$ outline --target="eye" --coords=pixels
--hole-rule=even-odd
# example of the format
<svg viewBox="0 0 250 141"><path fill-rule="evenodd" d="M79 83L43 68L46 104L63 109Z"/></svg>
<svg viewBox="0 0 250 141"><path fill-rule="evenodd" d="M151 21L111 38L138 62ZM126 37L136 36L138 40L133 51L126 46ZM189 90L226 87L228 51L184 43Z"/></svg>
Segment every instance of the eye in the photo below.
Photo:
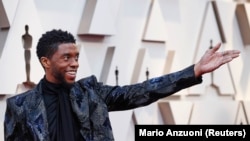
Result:
<svg viewBox="0 0 250 141"><path fill-rule="evenodd" d="M69 58L69 55L64 55L63 58L65 61L69 60L70 56Z"/></svg>
<svg viewBox="0 0 250 141"><path fill-rule="evenodd" d="M77 60L78 62L79 56L78 54L75 58L76 62Z"/></svg>

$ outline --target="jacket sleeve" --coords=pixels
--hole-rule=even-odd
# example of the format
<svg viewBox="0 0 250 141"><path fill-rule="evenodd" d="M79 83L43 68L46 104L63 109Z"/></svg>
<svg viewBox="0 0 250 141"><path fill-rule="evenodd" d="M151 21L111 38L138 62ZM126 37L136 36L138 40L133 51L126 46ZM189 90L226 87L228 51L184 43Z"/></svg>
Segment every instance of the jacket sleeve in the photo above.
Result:
<svg viewBox="0 0 250 141"><path fill-rule="evenodd" d="M126 110L139 107L148 105L160 99L171 95L183 89L197 84L202 83L202 77L196 78L194 72L194 64L182 70L168 74L150 79L141 83L131 84L132 85L116 86L103 85L97 82L95 77L91 78L92 84L88 83L101 96L107 105L109 111Z"/></svg>
<svg viewBox="0 0 250 141"><path fill-rule="evenodd" d="M4 137L5 141L13 140L10 138L12 137L13 139L14 133L14 132L16 125L15 127L16 123L15 116L13 116L14 114L13 110L14 110L11 105L10 103L11 103L9 99L7 99L6 102L6 109L5 113L4 126Z"/></svg>
<svg viewBox="0 0 250 141"><path fill-rule="evenodd" d="M27 140L27 135L25 130L27 129L23 128L22 124L20 124L20 121L24 122L21 115L23 115L23 111L17 106L14 97L13 98L7 99L6 102L6 108L4 120L4 140L7 141L21 141Z"/></svg>

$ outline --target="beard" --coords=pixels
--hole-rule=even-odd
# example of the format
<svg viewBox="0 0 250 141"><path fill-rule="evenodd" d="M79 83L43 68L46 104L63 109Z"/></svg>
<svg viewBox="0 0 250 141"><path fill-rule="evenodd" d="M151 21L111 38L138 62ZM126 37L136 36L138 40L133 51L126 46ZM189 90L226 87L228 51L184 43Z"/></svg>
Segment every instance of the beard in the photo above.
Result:
<svg viewBox="0 0 250 141"><path fill-rule="evenodd" d="M65 78L64 75L64 73L62 73L56 69L54 67L53 71L53 75L60 83L63 87L68 88L68 89L72 87L74 83L68 83Z"/></svg>

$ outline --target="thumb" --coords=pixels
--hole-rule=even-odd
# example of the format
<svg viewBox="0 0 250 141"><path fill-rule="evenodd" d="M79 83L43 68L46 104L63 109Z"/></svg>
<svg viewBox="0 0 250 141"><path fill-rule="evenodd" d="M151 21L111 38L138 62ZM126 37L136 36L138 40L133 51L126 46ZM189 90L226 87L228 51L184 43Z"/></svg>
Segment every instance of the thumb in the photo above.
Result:
<svg viewBox="0 0 250 141"><path fill-rule="evenodd" d="M213 53L217 51L217 49L218 51L221 46L221 43L218 43L211 49Z"/></svg>

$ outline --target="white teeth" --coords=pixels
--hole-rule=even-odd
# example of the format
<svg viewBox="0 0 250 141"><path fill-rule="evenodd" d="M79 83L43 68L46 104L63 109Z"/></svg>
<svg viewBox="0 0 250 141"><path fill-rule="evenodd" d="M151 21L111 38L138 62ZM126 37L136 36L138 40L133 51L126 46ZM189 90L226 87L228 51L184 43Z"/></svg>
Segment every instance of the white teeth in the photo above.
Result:
<svg viewBox="0 0 250 141"><path fill-rule="evenodd" d="M77 73L73 71L69 72L68 73L68 74L73 75L75 75Z"/></svg>

